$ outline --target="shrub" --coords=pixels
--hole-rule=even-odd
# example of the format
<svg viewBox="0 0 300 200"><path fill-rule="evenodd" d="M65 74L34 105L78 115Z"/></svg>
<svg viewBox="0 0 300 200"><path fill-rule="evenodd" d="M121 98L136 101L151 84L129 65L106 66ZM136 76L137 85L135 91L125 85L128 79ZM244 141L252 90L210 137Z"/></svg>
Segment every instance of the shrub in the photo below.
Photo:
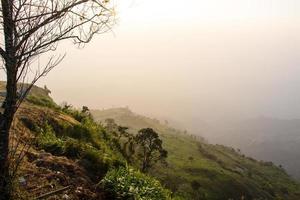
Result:
<svg viewBox="0 0 300 200"><path fill-rule="evenodd" d="M80 111L72 107L72 105L68 105L67 102L65 106L64 104L61 108L61 111L67 114L72 116L75 119L80 122L82 122L87 119L91 119L92 118L90 114L88 114L90 113L85 111L87 110Z"/></svg>
<svg viewBox="0 0 300 200"><path fill-rule="evenodd" d="M162 187L159 181L155 180L155 179L144 174L138 171L136 171L130 168L129 169L122 167L108 172L104 178L100 183L103 189L110 194L112 198L130 200L128 199L141 200L165 200L170 199L170 192Z"/></svg>
<svg viewBox="0 0 300 200"><path fill-rule="evenodd" d="M80 164L88 171L91 178L97 180L98 178L102 178L107 172L109 167L110 167L110 163L106 161L103 157L103 156L99 151L92 147L88 147L82 154L81 161L80 159Z"/></svg>
<svg viewBox="0 0 300 200"><path fill-rule="evenodd" d="M62 123L54 123L53 120L49 119L43 124L39 126L25 121L37 134L36 141L36 146L41 149L44 149L45 151L57 156L65 156L72 159L78 159L79 163L88 171L91 179L99 181L107 172L109 168L114 167L125 166L125 159L110 145L110 140L104 140L103 138L104 132L103 127L97 124L90 118L86 118L79 124L73 125L69 125Z"/></svg>
<svg viewBox="0 0 300 200"><path fill-rule="evenodd" d="M40 128L39 133L37 137L37 142L36 142L38 147L43 149L46 151L51 153L55 155L62 155L64 151L64 141L59 138L56 137L51 126L50 125L46 123L44 127L42 128Z"/></svg>
<svg viewBox="0 0 300 200"><path fill-rule="evenodd" d="M64 155L68 157L69 158L79 158L82 153L84 150L84 145L78 141L74 139L70 138L67 138L67 139L64 144Z"/></svg>
<svg viewBox="0 0 300 200"><path fill-rule="evenodd" d="M66 130L66 134L65 135L75 139L81 140L87 142L91 141L91 135L90 130L86 127L80 124L81 125L74 125L72 128L71 126Z"/></svg>

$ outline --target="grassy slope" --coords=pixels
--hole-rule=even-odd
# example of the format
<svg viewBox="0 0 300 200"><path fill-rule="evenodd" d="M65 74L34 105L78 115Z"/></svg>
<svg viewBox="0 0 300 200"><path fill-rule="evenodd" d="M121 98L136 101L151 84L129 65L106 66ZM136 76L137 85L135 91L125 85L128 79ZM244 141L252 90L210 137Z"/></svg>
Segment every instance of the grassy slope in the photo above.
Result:
<svg viewBox="0 0 300 200"><path fill-rule="evenodd" d="M169 152L168 167L159 166L151 172L165 183L165 185L186 199L227 199L231 198L240 199L243 195L251 199L258 197L265 199L300 199L299 186L290 179L283 170L276 167L268 163L259 162L252 159L246 158L230 148L218 145L211 145L204 143L201 139L190 136L167 126L159 123L159 121L134 114L127 109L110 109L112 110L97 111L93 112L96 119L102 121L107 118L114 118L119 124L129 126L133 132L145 127L151 127L155 129L160 133L164 141L164 145ZM62 187L67 180L67 184L73 184L74 189L67 193L74 199L81 199L80 194L90 194L85 198L94 199L99 199L99 195L104 196L93 189L95 183L88 176L89 172L79 161L83 158L71 159L60 155L46 154L42 150L33 148L26 158L21 173L29 183L35 184L27 186L28 191L39 189L39 186L55 185L57 188ZM45 118L49 121L55 121L72 126L81 124L71 116L64 113L56 109L56 105L44 90L38 88L34 88L28 101L23 105L18 113L17 121L23 118L29 118L37 123L41 123ZM19 126L19 134L25 134L24 139L30 131ZM103 143L109 152L113 153L115 151ZM104 154L99 150L98 156L106 159ZM78 188L82 188L85 192L76 193ZM49 188L43 187L40 192L49 190Z"/></svg>
<svg viewBox="0 0 300 200"><path fill-rule="evenodd" d="M74 115L62 111L42 88L34 87L27 100L23 102L16 115L15 119L15 123L11 136L12 147L18 146L18 150L23 149L24 145L32 143L31 147L26 153L17 175L14 199L32 199L40 195L70 185L70 189L65 192L52 196L51 199L61 199L65 198L72 199L107 199L106 194L102 189L97 186L101 178L105 175L108 170L125 162L117 151L110 146L110 141L103 139L105 131L102 127L88 121L84 122L78 121ZM19 178L25 179L25 183L19 184L18 182ZM0 90L4 89L2 81L0 84ZM18 152L11 160L19 157Z"/></svg>
<svg viewBox="0 0 300 200"><path fill-rule="evenodd" d="M219 145L211 145L204 142L199 138L184 134L179 131L162 124L157 120L138 115L125 108L118 108L99 111L92 111L94 118L99 121L103 121L107 118L113 118L118 124L130 127L131 132L136 132L141 128L150 127L159 132L169 153L168 161L169 167L159 166L151 172L164 182L166 186L186 199L227 199L232 198L239 199L244 196L248 199L260 198L265 199L300 199L300 187L281 169L275 166L271 163L260 162L242 155L231 148Z"/></svg>

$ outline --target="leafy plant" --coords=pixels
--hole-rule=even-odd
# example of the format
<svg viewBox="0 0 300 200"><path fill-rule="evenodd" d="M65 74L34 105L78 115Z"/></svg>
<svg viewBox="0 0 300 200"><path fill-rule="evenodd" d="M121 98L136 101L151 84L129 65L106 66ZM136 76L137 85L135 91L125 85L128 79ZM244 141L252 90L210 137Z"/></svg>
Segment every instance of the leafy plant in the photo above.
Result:
<svg viewBox="0 0 300 200"><path fill-rule="evenodd" d="M114 198L118 199L131 200L166 200L171 199L171 193L166 189L161 186L160 182L155 179L144 174L131 168L126 168L123 167L109 171L100 183L103 189L107 192Z"/></svg>
<svg viewBox="0 0 300 200"><path fill-rule="evenodd" d="M64 141L61 139L56 137L52 127L47 123L45 123L44 127L37 127L37 128L39 132L36 139L36 143L38 147L43 149L46 151L50 152L55 155L62 155L64 151Z"/></svg>
<svg viewBox="0 0 300 200"><path fill-rule="evenodd" d="M87 118L79 124L66 126L61 123L59 128L57 128L61 131L57 134L54 130L53 124L47 121L42 125L39 126L35 125L34 130L37 134L36 141L36 145L39 149L43 149L57 156L65 156L72 159L78 159L80 164L88 171L91 178L100 181L98 180L105 175L109 168L114 167L124 166L125 165L121 155L110 146L109 145L109 141L105 141L102 136L103 134L103 128L99 125L94 122L91 118Z"/></svg>

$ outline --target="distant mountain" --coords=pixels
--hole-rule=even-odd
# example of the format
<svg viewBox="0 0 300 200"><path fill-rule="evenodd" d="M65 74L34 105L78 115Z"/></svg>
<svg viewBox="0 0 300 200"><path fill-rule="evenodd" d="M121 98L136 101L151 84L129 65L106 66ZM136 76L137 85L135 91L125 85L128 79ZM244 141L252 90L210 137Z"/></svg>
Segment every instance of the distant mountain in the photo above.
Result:
<svg viewBox="0 0 300 200"><path fill-rule="evenodd" d="M201 137L199 138L182 131L174 129L164 122L134 113L127 108L115 108L103 110L93 110L91 112L95 120L102 122L108 118L113 118L118 124L130 127L130 131L136 133L140 128L151 127L160 133L164 146L169 151L168 162L168 166L159 166L150 173L160 179L163 184L177 195L187 199L241 199L241 197L248 199L300 199L300 186L288 176L283 169L269 162L257 161L251 158L246 157L232 148L221 145L212 145L205 142Z"/></svg>
<svg viewBox="0 0 300 200"><path fill-rule="evenodd" d="M260 118L245 120L217 123L213 127L213 125L203 134L210 142L232 146L241 149L242 152L257 159L262 160L271 161L278 165L282 165L286 171L294 177L300 180L300 119L288 120L270 118L260 117Z"/></svg>

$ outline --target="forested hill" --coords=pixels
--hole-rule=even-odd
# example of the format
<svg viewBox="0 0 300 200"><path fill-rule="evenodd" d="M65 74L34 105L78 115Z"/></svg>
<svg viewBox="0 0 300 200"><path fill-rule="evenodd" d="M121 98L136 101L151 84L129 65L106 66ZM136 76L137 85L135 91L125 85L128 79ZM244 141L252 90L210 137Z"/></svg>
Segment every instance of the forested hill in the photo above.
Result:
<svg viewBox="0 0 300 200"><path fill-rule="evenodd" d="M91 111L94 119L100 122L104 122L108 118L112 118L119 124L129 127L132 132L136 132L143 127L150 127L155 129L161 136L164 144L169 153L168 162L168 167L158 167L150 173L159 178L166 187L171 189L175 193L188 199L227 199L231 197L238 199L243 195L249 199L261 198L266 199L299 199L300 191L299 185L294 182L286 173L285 170L269 162L258 161L247 157L241 154L238 150L220 145L211 145L206 143L202 138L198 138L187 133L169 127L167 123L140 115L134 113L127 108L112 108L114 109L98 110Z"/></svg>

